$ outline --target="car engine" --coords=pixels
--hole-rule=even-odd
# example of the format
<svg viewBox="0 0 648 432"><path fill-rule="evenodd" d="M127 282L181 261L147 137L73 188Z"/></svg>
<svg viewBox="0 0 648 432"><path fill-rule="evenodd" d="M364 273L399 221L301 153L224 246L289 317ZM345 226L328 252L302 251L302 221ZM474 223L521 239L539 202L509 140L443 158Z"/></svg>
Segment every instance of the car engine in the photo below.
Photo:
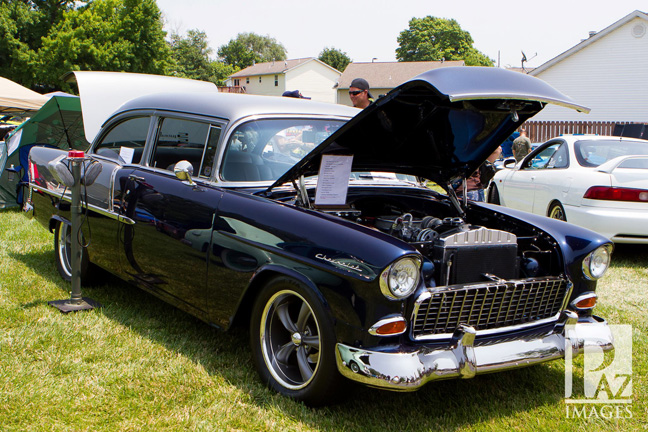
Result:
<svg viewBox="0 0 648 432"><path fill-rule="evenodd" d="M375 227L413 245L425 256L431 260L437 270L439 283L446 285L466 283L478 281L515 278L518 273L518 248L516 235L509 232L468 224L460 217L446 217L442 219L432 216L426 216L421 219L414 219L410 212L399 216L387 218L378 218Z"/></svg>

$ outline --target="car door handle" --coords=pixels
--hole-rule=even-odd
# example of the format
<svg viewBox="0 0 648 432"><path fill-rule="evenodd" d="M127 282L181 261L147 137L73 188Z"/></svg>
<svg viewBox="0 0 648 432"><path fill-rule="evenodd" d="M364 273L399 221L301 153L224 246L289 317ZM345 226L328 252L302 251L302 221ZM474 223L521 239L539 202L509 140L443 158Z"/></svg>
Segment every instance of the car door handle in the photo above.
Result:
<svg viewBox="0 0 648 432"><path fill-rule="evenodd" d="M128 176L128 179L132 181L139 182L145 182L146 179L142 177L131 174L131 175Z"/></svg>

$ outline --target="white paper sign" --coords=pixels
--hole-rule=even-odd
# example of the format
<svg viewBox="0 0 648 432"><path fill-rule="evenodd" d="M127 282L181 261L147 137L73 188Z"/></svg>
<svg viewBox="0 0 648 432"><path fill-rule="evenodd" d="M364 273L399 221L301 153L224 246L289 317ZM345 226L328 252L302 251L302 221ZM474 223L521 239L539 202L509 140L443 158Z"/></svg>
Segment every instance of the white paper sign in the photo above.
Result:
<svg viewBox="0 0 648 432"><path fill-rule="evenodd" d="M345 205L353 159L353 156L324 155L322 156L318 179L315 200L315 205Z"/></svg>
<svg viewBox="0 0 648 432"><path fill-rule="evenodd" d="M119 155L123 161L127 164L133 163L132 162L134 154L134 148L124 147L120 147L120 150Z"/></svg>

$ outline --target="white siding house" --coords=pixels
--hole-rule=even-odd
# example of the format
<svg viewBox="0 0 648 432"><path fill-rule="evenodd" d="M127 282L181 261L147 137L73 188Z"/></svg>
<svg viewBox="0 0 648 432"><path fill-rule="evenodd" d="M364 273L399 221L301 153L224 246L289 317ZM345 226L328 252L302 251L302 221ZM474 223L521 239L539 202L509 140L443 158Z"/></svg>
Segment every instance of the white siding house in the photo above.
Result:
<svg viewBox="0 0 648 432"><path fill-rule="evenodd" d="M590 114L583 114L564 108L550 105L530 121L624 122L648 122L648 15L639 11L635 11L597 33L592 33L589 38L530 72L533 75L547 82L579 103L591 108Z"/></svg>
<svg viewBox="0 0 648 432"><path fill-rule="evenodd" d="M259 63L244 69L230 76L227 81L227 86L243 87L248 94L281 96L283 92L288 91L299 90L305 96L317 101L335 103L336 99L336 91L334 87L342 73L315 58L303 58L282 61Z"/></svg>

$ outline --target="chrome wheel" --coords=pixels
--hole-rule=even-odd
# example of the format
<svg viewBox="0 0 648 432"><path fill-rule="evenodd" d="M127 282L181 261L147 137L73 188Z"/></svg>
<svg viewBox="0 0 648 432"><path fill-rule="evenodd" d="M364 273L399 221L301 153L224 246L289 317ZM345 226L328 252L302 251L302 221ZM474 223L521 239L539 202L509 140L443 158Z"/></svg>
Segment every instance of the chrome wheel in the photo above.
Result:
<svg viewBox="0 0 648 432"><path fill-rule="evenodd" d="M566 221L566 217L562 205L559 203L554 203L551 207L549 213L549 217L555 219L559 220Z"/></svg>
<svg viewBox="0 0 648 432"><path fill-rule="evenodd" d="M65 222L59 221L56 226L54 240L54 248L56 256L57 269L64 280L71 281L72 277L72 241L76 240L73 235L71 226ZM81 253L80 273L82 284L86 284L91 282L88 270L90 262L86 248L82 248Z"/></svg>
<svg viewBox="0 0 648 432"><path fill-rule="evenodd" d="M71 227L63 222L59 222L56 235L56 251L59 271L63 277L68 280L71 279L72 272L71 265Z"/></svg>
<svg viewBox="0 0 648 432"><path fill-rule="evenodd" d="M259 327L261 348L263 359L268 370L272 376L281 386L291 390L297 390L305 387L312 381L318 370L320 362L320 330L318 321L309 303L297 292L290 290L281 290L270 297L266 304L262 314Z"/></svg>

